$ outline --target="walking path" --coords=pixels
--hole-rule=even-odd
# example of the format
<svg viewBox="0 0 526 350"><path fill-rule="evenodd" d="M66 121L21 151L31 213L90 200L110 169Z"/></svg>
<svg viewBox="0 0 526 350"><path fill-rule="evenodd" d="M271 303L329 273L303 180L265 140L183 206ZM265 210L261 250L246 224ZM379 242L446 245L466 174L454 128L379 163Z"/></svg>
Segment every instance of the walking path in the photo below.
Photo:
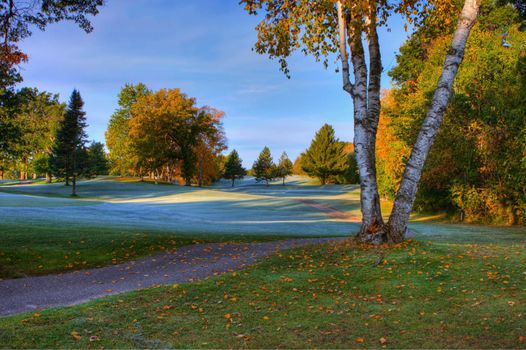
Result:
<svg viewBox="0 0 526 350"><path fill-rule="evenodd" d="M241 269L280 250L346 239L342 237L338 238L323 238L297 239L256 243L221 243L197 244L181 247L172 252L157 255L122 264L100 268L52 275L31 277L16 279L0 280L0 317L38 309L78 304L107 295L111 295L158 285L189 282L202 279L222 273Z"/></svg>

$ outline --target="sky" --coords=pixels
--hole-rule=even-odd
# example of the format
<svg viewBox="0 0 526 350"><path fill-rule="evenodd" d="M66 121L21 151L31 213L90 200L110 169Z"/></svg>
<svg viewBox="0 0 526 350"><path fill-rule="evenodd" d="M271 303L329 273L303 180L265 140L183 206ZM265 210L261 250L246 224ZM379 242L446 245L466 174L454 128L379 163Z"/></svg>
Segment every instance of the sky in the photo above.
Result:
<svg viewBox="0 0 526 350"><path fill-rule="evenodd" d="M255 30L259 18L247 14L237 0L107 0L99 15L91 19L95 30L88 35L72 23L64 22L50 25L45 32L36 31L20 45L29 56L29 62L22 67L23 82L20 86L28 86L59 94L61 101L67 102L73 88L79 90L85 102L88 125L87 132L90 140L103 142L108 120L117 107L117 96L123 84L143 82L152 90L163 88L179 88L188 95L196 98L198 106L209 105L225 112L224 126L230 150L236 149L248 168L265 145L269 147L276 161L284 150L293 161L308 146L316 131L325 123L331 124L342 141L353 141L352 102L350 96L342 90L341 75L335 72L336 64L332 64L328 69L311 57L298 53L289 60L291 75L289 80L279 69L279 63L252 50L257 34ZM383 28L380 33L384 71L382 83L385 88L391 83L386 73L395 63L395 54L407 36L400 18L392 18L388 29Z"/></svg>

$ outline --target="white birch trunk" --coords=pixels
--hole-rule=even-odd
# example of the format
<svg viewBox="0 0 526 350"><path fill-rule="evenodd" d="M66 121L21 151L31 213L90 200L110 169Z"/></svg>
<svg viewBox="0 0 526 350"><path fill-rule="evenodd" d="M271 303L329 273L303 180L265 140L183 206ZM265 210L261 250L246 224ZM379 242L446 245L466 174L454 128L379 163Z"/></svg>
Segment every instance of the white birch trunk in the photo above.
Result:
<svg viewBox="0 0 526 350"><path fill-rule="evenodd" d="M394 204L388 224L388 241L393 242L399 242L403 240L406 232L410 214L415 200L418 185L426 158L442 123L457 72L463 58L465 48L471 29L475 23L478 15L481 0L466 0L464 4L450 48L446 56L442 72L434 94L431 106L423 123L407 164Z"/></svg>
<svg viewBox="0 0 526 350"><path fill-rule="evenodd" d="M359 234L360 238L365 241L374 242L383 236L384 226L381 213L379 197L376 179L375 158L375 147L376 133L380 108L380 87L381 61L375 23L370 24L374 31L369 30L368 37L371 71L368 85L368 74L364 50L361 39L361 30L359 35L355 33L347 34L348 29L341 2L337 1L340 48L340 57L342 64L343 89L353 97L354 117L354 146L360 176L362 225ZM354 78L354 85L350 80L350 72L347 53L347 39L349 39Z"/></svg>

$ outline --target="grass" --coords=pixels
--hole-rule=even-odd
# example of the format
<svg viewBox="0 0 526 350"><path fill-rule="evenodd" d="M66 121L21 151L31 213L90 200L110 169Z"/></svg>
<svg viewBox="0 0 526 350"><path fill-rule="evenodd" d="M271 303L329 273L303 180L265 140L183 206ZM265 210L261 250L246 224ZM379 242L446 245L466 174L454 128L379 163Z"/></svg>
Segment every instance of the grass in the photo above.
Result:
<svg viewBox="0 0 526 350"><path fill-rule="evenodd" d="M269 240L283 238L282 236L218 235L211 235L169 231L142 230L136 229L79 225L57 226L45 225L34 225L30 223L0 223L0 229L2 241L0 248L0 278L15 278L30 275L39 275L97 267L113 264L117 264L164 251L168 251L178 246L204 242L247 241Z"/></svg>
<svg viewBox="0 0 526 350"><path fill-rule="evenodd" d="M153 288L105 298L77 306L53 309L0 318L0 347L9 348L380 348L526 348L526 233L523 227L507 227L444 224L442 218L417 216L410 227L417 232L416 240L392 247L369 248L351 242L291 250L267 259L243 271L219 276L196 283ZM305 186L305 180L298 177L285 186L255 186L246 180L233 189L221 184L205 189L153 185L125 179L79 182L80 199L67 198L68 189L59 184L0 187L0 278L42 274L118 263L199 241L262 240L287 237L340 235L357 229L355 224L334 220L297 199L308 199L344 211L359 213L358 192L354 186Z"/></svg>
<svg viewBox="0 0 526 350"><path fill-rule="evenodd" d="M478 244L459 244L412 241L393 247L372 249L352 243L303 248L289 251L268 259L246 270L191 284L161 287L106 298L78 306L48 310L0 319L0 345L11 348L317 348L525 348L526 303L526 253L524 237L516 243Z"/></svg>

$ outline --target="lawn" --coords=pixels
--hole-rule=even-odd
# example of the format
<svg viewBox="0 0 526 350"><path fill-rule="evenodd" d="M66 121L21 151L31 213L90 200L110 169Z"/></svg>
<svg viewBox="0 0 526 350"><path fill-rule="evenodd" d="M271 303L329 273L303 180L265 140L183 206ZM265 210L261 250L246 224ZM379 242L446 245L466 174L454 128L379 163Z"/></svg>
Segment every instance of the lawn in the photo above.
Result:
<svg viewBox="0 0 526 350"><path fill-rule="evenodd" d="M418 216L410 225L417 234L414 240L392 247L370 248L348 242L286 251L238 273L214 277L197 283L160 287L108 297L81 305L0 318L0 345L6 348L167 348L313 347L334 348L402 348L413 347L436 348L526 348L526 233L523 227L452 225ZM317 203L355 215L359 210L357 186L323 186L307 183L304 178L295 178L287 185L254 185L249 179L233 189L224 183L204 189L142 183L125 179L99 179L79 183L79 199L68 198L66 187L59 184L0 187L0 277L16 277L113 264L200 241L261 240L287 237L347 235L357 230L357 223L332 217L305 202Z"/></svg>
<svg viewBox="0 0 526 350"><path fill-rule="evenodd" d="M271 258L243 271L212 278L198 283L160 287L101 299L97 301L72 307L48 310L0 319L0 344L9 348L172 348L380 348L526 348L526 267L525 235L516 235L516 242L459 244L412 241L394 247L369 249L351 242L292 250Z"/></svg>
<svg viewBox="0 0 526 350"><path fill-rule="evenodd" d="M331 219L324 214L297 199L307 197L322 201L340 201L348 187L338 186L329 191L319 186L303 186L305 181L302 177L287 186L275 185L270 187L255 185L253 180L242 182L240 187L232 188L226 183L203 189L137 182L137 179L103 179L78 182L79 198L69 198L70 189L62 184L40 184L0 186L0 278L9 278L86 268L118 263L198 241L202 242L262 240L290 237L344 235L355 225ZM356 205L354 201L349 200L350 205Z"/></svg>
<svg viewBox="0 0 526 350"><path fill-rule="evenodd" d="M305 204L305 200L326 205L355 217L359 217L359 191L357 186L321 185L312 184L306 177L292 177L285 186L276 183L268 187L248 178L232 189L229 182L221 182L212 187L201 188L144 183L128 178L99 178L78 183L79 198L69 198L70 189L62 184L40 184L0 186L0 279L87 268L117 263L151 254L195 241L260 240L290 237L345 236L357 231L358 223L332 217L310 205ZM515 235L524 232L524 228L513 228L482 226L452 225L425 221L420 218L410 226L424 239L467 242L484 239L487 243L496 240L514 239Z"/></svg>

